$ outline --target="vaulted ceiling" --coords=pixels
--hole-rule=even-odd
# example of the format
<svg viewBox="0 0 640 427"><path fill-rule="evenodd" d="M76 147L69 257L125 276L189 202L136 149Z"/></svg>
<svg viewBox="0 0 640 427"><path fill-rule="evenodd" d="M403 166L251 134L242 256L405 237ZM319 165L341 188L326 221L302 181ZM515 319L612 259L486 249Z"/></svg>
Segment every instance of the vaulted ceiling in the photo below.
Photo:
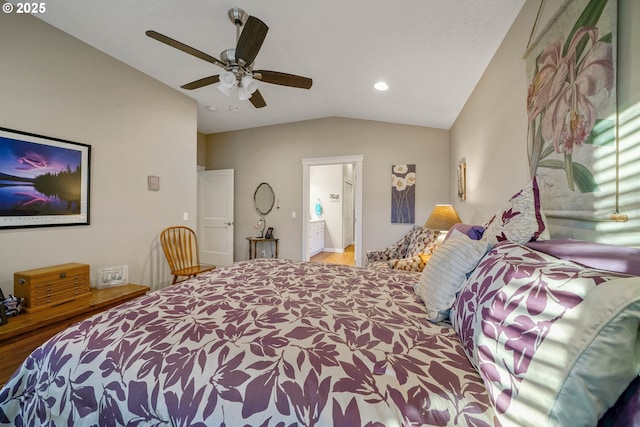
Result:
<svg viewBox="0 0 640 427"><path fill-rule="evenodd" d="M448 129L453 123L523 5L523 0L270 0L179 0L57 0L46 3L46 12L37 17L198 101L198 130L206 134L324 117L339 116ZM313 78L313 86L308 90L259 82L258 86L267 106L257 109L248 101L239 101L236 96L227 97L212 85L193 90L180 89L180 85L222 72L217 66L147 37L145 31L154 30L217 58L223 50L236 47L236 28L228 18L228 9L238 6L270 27L255 61L255 69L278 71ZM375 91L372 84L381 80L389 84L389 89L383 92Z"/></svg>

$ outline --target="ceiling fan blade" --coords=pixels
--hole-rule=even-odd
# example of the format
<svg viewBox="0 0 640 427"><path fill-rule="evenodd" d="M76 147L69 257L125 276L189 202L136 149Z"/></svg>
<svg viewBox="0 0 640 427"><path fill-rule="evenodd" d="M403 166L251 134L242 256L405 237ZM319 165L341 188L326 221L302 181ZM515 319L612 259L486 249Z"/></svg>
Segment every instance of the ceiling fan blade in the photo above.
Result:
<svg viewBox="0 0 640 427"><path fill-rule="evenodd" d="M214 84L219 82L219 75L216 75L207 77L182 85L181 88L189 90L197 89L198 88L209 85Z"/></svg>
<svg viewBox="0 0 640 427"><path fill-rule="evenodd" d="M149 30L145 32L147 36L170 46L208 62L212 63L221 67L226 68L225 64L220 60L194 48L157 32L152 30Z"/></svg>
<svg viewBox="0 0 640 427"><path fill-rule="evenodd" d="M263 70L254 70L254 78L267 83L299 88L310 89L313 83L312 79L306 77L273 71Z"/></svg>
<svg viewBox="0 0 640 427"><path fill-rule="evenodd" d="M260 93L259 90L256 90L249 99L249 100L253 105L256 108L261 108L266 106L266 103L264 99Z"/></svg>
<svg viewBox="0 0 640 427"><path fill-rule="evenodd" d="M259 19L252 16L249 16L239 37L235 52L236 59L242 60L248 65L253 63L262 45L268 31L268 26Z"/></svg>

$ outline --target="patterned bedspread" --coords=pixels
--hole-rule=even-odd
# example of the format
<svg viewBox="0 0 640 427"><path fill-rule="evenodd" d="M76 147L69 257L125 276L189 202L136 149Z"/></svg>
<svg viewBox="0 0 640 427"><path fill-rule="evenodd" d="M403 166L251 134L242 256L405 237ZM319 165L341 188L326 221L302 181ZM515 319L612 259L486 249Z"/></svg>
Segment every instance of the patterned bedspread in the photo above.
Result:
<svg viewBox="0 0 640 427"><path fill-rule="evenodd" d="M142 297L69 327L35 351L0 392L0 423L15 425L186 426L352 426L451 425L491 426L498 424L481 379L471 366L452 328L428 323L424 305L414 296L412 288L420 273L370 270L344 266L267 259L241 262Z"/></svg>

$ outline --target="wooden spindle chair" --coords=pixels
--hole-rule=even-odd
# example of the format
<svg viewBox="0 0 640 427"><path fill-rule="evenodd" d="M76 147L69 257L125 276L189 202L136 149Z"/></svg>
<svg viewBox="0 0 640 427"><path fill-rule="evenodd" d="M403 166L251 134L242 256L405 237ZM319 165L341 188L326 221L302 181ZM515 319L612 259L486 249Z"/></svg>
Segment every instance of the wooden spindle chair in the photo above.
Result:
<svg viewBox="0 0 640 427"><path fill-rule="evenodd" d="M171 270L171 274L174 276L172 284L174 284L178 281L178 277L185 277L190 278L202 273L215 269L215 266L200 264L199 257L197 237L194 231L188 227L182 226L169 227L162 231L160 238L161 245Z"/></svg>

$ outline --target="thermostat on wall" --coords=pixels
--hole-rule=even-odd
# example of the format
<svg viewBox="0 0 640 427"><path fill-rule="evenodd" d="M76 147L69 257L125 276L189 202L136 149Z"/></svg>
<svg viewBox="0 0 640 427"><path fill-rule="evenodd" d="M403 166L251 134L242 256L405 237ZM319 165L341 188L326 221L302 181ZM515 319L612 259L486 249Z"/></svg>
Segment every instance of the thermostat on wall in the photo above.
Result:
<svg viewBox="0 0 640 427"><path fill-rule="evenodd" d="M148 176L148 190L151 191L159 191L159 176Z"/></svg>

